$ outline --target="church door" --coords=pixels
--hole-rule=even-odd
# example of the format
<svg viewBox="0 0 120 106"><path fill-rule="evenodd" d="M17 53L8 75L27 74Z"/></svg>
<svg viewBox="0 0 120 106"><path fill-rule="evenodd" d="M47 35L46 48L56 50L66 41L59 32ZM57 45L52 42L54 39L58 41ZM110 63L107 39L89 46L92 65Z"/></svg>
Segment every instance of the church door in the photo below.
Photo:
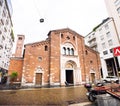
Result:
<svg viewBox="0 0 120 106"><path fill-rule="evenodd" d="M73 84L73 70L66 70L66 81L69 83Z"/></svg>
<svg viewBox="0 0 120 106"><path fill-rule="evenodd" d="M91 78L93 84L95 80L95 73L91 73Z"/></svg>
<svg viewBox="0 0 120 106"><path fill-rule="evenodd" d="M36 85L41 85L42 83L42 73L36 73Z"/></svg>

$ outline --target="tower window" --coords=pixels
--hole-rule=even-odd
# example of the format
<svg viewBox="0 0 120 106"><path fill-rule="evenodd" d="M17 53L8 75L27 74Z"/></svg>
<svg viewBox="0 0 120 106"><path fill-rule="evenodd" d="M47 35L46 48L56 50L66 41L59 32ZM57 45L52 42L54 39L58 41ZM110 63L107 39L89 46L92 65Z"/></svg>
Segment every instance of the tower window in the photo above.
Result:
<svg viewBox="0 0 120 106"><path fill-rule="evenodd" d="M22 40L22 37L17 38L20 40Z"/></svg>

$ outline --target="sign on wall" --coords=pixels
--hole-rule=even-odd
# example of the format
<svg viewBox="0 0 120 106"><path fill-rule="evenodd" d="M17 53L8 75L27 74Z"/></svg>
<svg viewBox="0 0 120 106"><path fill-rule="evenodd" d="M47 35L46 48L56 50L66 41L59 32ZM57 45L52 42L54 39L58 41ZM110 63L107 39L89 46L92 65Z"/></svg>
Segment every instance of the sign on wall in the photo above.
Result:
<svg viewBox="0 0 120 106"><path fill-rule="evenodd" d="M114 56L120 56L120 45L119 47L113 48L113 52Z"/></svg>

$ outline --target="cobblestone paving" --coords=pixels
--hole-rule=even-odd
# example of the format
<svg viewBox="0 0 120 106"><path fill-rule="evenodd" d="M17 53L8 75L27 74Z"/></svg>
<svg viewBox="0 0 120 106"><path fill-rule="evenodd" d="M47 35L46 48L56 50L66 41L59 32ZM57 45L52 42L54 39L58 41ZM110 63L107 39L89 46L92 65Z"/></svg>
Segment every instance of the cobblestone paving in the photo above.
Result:
<svg viewBox="0 0 120 106"><path fill-rule="evenodd" d="M79 86L75 87L68 87L52 88L44 88L28 89L12 90L0 90L0 105L19 105L23 106L28 105L26 106L31 105L48 106L69 106L67 105L83 102L88 102L88 100L86 96L86 89L82 86Z"/></svg>

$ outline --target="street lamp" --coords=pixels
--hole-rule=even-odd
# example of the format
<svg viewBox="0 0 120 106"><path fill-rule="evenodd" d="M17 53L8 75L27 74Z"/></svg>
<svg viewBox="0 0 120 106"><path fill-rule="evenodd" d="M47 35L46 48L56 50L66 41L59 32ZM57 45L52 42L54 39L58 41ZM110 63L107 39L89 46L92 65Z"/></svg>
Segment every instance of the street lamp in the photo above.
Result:
<svg viewBox="0 0 120 106"><path fill-rule="evenodd" d="M40 21L41 24L42 22L43 24L44 20L42 17L39 21Z"/></svg>

